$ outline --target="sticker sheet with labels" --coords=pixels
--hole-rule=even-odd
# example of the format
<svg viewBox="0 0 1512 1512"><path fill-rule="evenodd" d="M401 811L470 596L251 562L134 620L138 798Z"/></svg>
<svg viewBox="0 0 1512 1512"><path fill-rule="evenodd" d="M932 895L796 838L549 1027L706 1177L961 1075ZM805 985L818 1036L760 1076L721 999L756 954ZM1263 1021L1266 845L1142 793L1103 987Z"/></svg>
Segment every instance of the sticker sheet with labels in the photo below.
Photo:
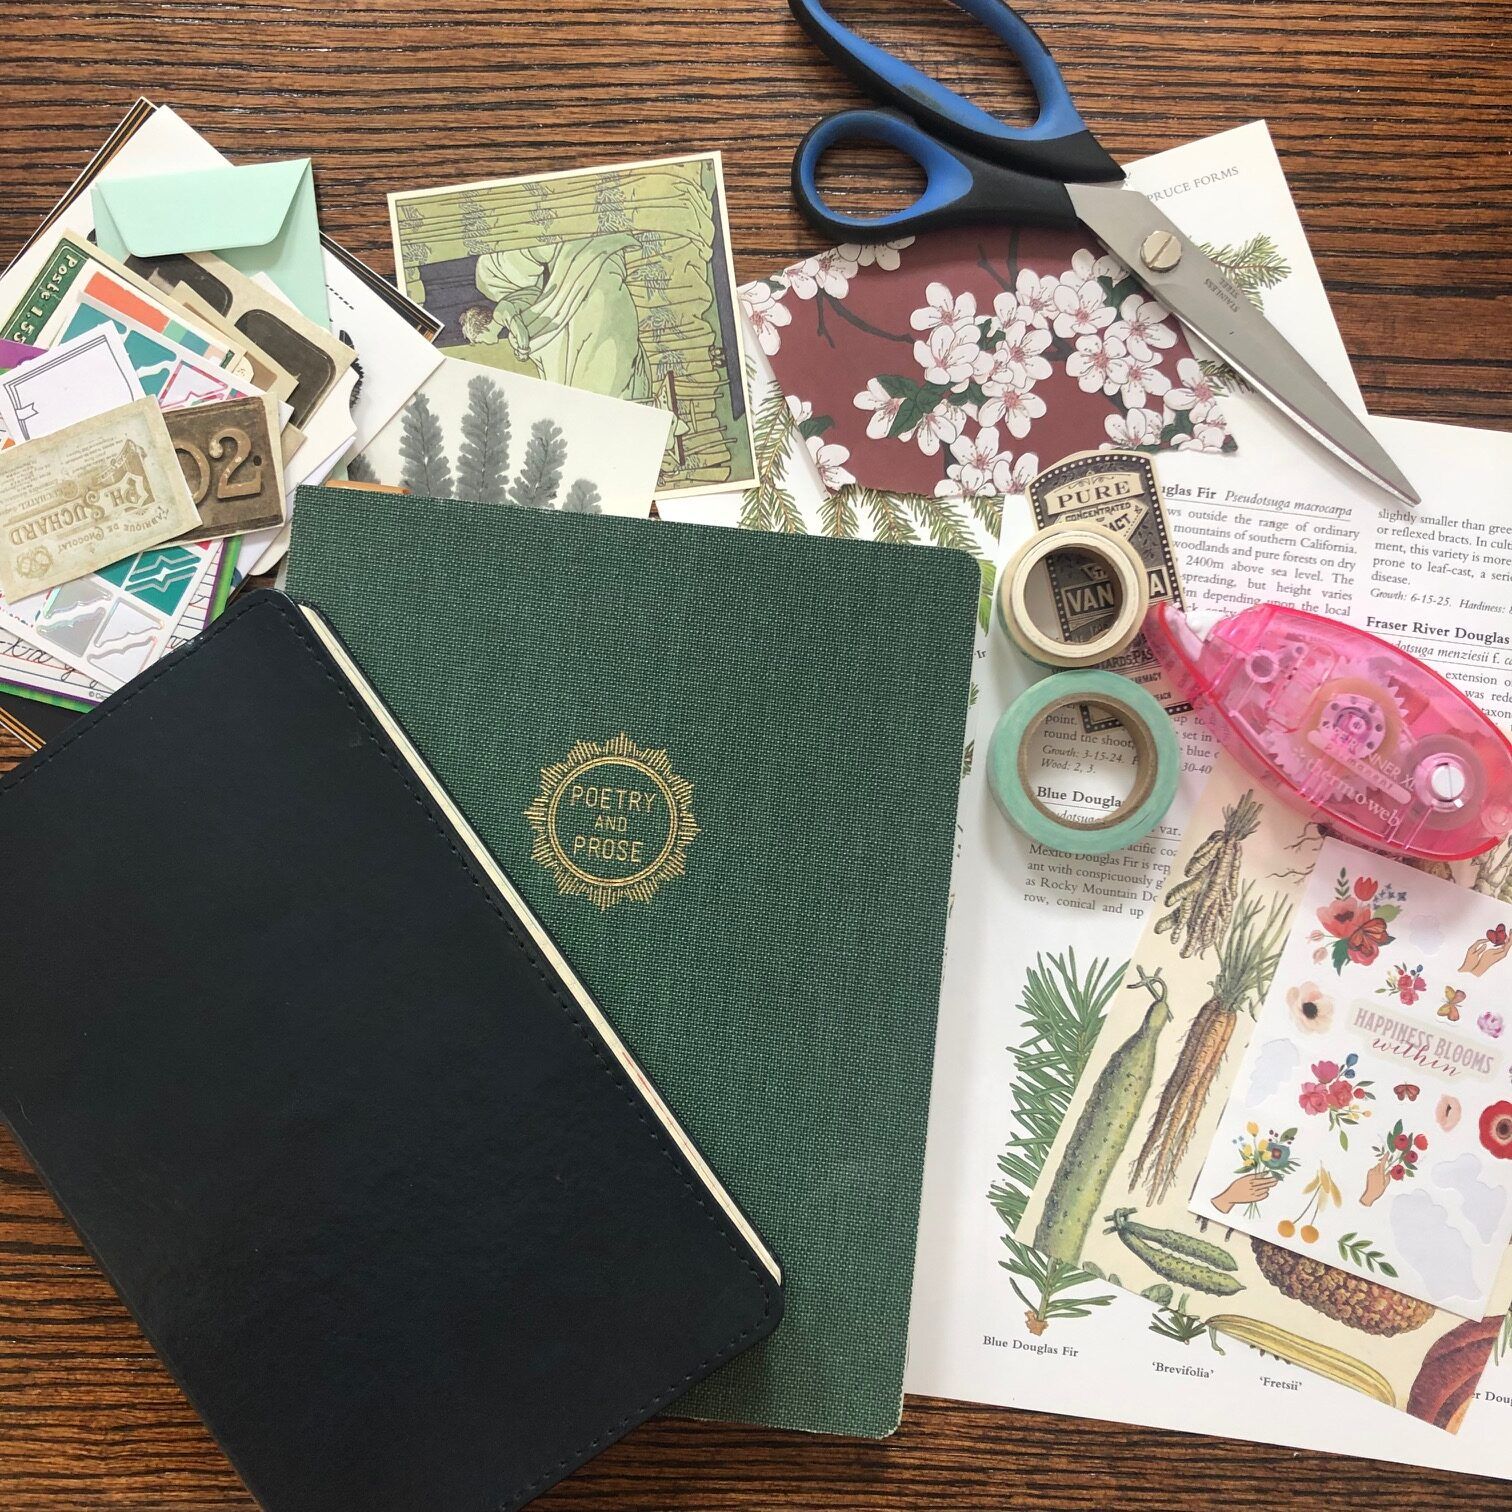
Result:
<svg viewBox="0 0 1512 1512"><path fill-rule="evenodd" d="M1481 1319L1512 1233L1512 1035L1508 1033L1512 907L1415 868L1331 839L1322 849L1192 1196L1192 1212L1332 1267L1349 1271L1469 1318Z"/></svg>

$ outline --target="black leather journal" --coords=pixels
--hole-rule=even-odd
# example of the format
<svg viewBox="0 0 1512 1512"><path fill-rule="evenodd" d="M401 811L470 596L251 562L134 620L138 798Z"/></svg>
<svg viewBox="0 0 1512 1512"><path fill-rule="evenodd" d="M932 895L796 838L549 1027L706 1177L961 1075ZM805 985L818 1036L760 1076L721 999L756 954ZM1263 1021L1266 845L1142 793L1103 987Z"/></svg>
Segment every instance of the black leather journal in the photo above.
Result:
<svg viewBox="0 0 1512 1512"><path fill-rule="evenodd" d="M141 676L0 782L0 847L13 878L0 1021L0 1112L255 1496L271 1512L494 1512L523 1503L773 1329L782 1309L779 1269L543 931L322 622L278 594L243 599L196 642Z"/></svg>

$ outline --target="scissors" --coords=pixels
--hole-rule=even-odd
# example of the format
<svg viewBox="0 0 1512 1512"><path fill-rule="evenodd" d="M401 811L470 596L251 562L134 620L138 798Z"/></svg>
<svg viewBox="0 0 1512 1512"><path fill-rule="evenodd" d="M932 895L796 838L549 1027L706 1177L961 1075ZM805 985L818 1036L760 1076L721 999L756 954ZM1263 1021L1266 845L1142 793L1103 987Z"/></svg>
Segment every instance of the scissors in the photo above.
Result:
<svg viewBox="0 0 1512 1512"><path fill-rule="evenodd" d="M793 167L793 190L806 219L837 242L877 242L937 227L989 222L1060 228L1086 227L1149 288L1152 294L1290 419L1393 496L1415 506L1421 497L1367 427L1208 256L1142 194L1123 186L1124 171L1099 143L1078 112L1056 63L1034 30L1003 0L950 0L1004 42L1017 58L1035 92L1040 112L1032 126L1014 127L836 21L818 0L788 0L794 15L835 64L893 110L850 110L831 115L814 125L798 148ZM925 173L925 187L917 200L904 210L870 218L832 211L819 192L816 173L825 151L849 140L879 142L911 158Z"/></svg>

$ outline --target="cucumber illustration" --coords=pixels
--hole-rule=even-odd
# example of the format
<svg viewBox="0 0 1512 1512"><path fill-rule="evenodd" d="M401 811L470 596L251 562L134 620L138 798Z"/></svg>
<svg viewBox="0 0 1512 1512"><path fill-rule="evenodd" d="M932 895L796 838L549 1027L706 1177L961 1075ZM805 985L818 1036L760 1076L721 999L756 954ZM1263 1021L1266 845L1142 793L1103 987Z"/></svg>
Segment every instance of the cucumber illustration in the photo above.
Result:
<svg viewBox="0 0 1512 1512"><path fill-rule="evenodd" d="M1124 1152L1153 1083L1158 1037L1172 1018L1167 987L1160 969L1151 976L1139 967L1139 982L1129 986L1146 988L1153 999L1138 1030L1114 1052L1102 1070L1076 1124L1049 1189L1033 1241L1034 1246L1058 1260L1072 1264L1078 1260L1116 1164Z"/></svg>
<svg viewBox="0 0 1512 1512"><path fill-rule="evenodd" d="M1120 1208L1107 1217L1108 1227L1105 1232L1117 1235L1123 1244L1153 1272L1174 1285L1218 1296L1231 1296L1244 1289L1244 1284L1232 1274L1237 1268L1236 1259L1220 1246L1175 1229L1156 1229L1133 1220L1134 1208Z"/></svg>

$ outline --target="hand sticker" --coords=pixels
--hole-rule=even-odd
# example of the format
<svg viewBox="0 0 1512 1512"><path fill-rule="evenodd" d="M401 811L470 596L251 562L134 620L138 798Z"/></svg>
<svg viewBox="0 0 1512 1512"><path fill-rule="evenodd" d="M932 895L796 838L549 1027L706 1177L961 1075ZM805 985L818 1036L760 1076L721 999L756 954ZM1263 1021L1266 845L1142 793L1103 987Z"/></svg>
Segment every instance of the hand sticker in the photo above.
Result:
<svg viewBox="0 0 1512 1512"><path fill-rule="evenodd" d="M1473 942L1468 949L1460 969L1468 975L1481 977L1493 966L1505 958L1512 949L1512 938L1505 924L1498 924L1483 937Z"/></svg>
<svg viewBox="0 0 1512 1512"><path fill-rule="evenodd" d="M1212 1206L1221 1213L1227 1213L1238 1203L1254 1204L1264 1200L1276 1185L1278 1178L1273 1175L1250 1172L1238 1177L1222 1192L1211 1199Z"/></svg>

